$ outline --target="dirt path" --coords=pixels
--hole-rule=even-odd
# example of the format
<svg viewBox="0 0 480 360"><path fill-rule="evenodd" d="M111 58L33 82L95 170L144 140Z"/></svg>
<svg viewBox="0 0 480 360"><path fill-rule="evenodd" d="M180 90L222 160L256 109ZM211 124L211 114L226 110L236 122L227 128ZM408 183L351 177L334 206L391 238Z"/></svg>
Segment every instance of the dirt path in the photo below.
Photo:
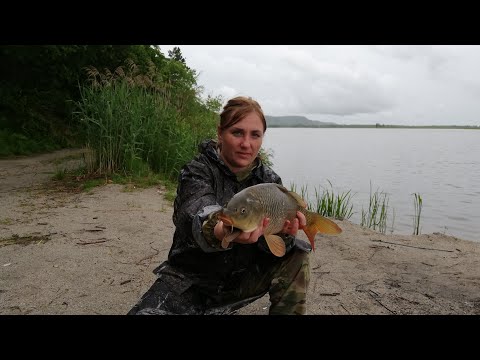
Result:
<svg viewBox="0 0 480 360"><path fill-rule="evenodd" d="M90 192L61 191L51 179L53 175L66 167L75 168L82 162L79 150L65 150L54 153L0 161L0 314L125 314L156 279L151 271L167 256L174 230L171 218L172 212L171 204L163 199L163 190L159 188L135 189L131 186L108 184L95 188ZM386 235L362 228L347 221L338 222L344 231L340 236L317 236L316 252L311 255L312 275L308 298L308 314L480 314L480 242L470 242L437 233L418 236ZM268 295L242 309L239 314L268 314Z"/></svg>

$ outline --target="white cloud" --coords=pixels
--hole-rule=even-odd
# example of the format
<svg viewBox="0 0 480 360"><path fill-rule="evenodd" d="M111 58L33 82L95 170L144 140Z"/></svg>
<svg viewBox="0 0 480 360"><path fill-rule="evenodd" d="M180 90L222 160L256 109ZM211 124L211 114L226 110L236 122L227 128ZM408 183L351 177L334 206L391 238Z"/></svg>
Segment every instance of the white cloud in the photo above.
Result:
<svg viewBox="0 0 480 360"><path fill-rule="evenodd" d="M406 46L312 46L267 46L199 45L193 46L175 45L179 47L189 66L199 72L199 84L204 86L207 94L222 95L225 100L236 95L249 95L258 100L267 115L305 115L312 119L342 123L439 124L480 125L480 107L477 100L480 93L480 73L477 69L480 59L480 46L434 46L428 45ZM160 45L161 50L166 54L173 46Z"/></svg>

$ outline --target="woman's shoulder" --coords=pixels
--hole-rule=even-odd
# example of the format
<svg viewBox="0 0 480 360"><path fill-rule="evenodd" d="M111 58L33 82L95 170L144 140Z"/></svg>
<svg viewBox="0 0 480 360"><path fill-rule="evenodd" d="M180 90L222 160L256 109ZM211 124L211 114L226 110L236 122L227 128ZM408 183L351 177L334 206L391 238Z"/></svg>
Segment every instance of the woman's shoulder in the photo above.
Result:
<svg viewBox="0 0 480 360"><path fill-rule="evenodd" d="M212 165L211 161L203 154L197 154L196 156L184 165L181 171L183 173L200 173L202 174L211 171Z"/></svg>
<svg viewBox="0 0 480 360"><path fill-rule="evenodd" d="M192 159L183 166L180 173L184 176L187 175L200 176L204 177L213 176L216 172L217 174L219 165L217 160L206 154L202 152L195 155L193 159Z"/></svg>
<svg viewBox="0 0 480 360"><path fill-rule="evenodd" d="M271 167L266 164L262 163L260 163L260 167L259 165L255 170L255 174L262 182L266 182L270 183L272 182L277 183L281 183L281 178Z"/></svg>

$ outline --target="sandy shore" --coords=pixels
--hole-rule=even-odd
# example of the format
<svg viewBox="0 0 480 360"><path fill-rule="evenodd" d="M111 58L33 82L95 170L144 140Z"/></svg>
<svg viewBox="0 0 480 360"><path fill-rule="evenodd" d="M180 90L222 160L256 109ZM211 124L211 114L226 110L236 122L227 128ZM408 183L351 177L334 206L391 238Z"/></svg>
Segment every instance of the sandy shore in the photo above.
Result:
<svg viewBox="0 0 480 360"><path fill-rule="evenodd" d="M49 154L0 161L0 301L0 314L125 314L156 279L152 270L167 257L174 229L171 218L173 209L170 203L163 198L164 190L160 188L137 189L132 186L108 184L95 188L90 192L63 191L51 179L55 172L66 167L79 166L78 151L64 150ZM311 256L312 276L308 297L308 314L480 314L480 243L467 241L437 233L414 236L380 234L347 221L336 221L344 231L340 236L316 236L316 250ZM267 314L269 301L267 296L240 310L240 314Z"/></svg>

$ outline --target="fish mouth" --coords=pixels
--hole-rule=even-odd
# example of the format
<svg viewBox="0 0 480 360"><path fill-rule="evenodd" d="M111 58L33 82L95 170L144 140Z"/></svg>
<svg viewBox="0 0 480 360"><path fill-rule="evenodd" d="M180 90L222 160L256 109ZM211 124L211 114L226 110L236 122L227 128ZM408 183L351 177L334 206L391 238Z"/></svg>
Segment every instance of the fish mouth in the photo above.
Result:
<svg viewBox="0 0 480 360"><path fill-rule="evenodd" d="M222 221L225 225L229 226L233 226L233 220L227 215L223 214L219 214L218 217L218 219Z"/></svg>

